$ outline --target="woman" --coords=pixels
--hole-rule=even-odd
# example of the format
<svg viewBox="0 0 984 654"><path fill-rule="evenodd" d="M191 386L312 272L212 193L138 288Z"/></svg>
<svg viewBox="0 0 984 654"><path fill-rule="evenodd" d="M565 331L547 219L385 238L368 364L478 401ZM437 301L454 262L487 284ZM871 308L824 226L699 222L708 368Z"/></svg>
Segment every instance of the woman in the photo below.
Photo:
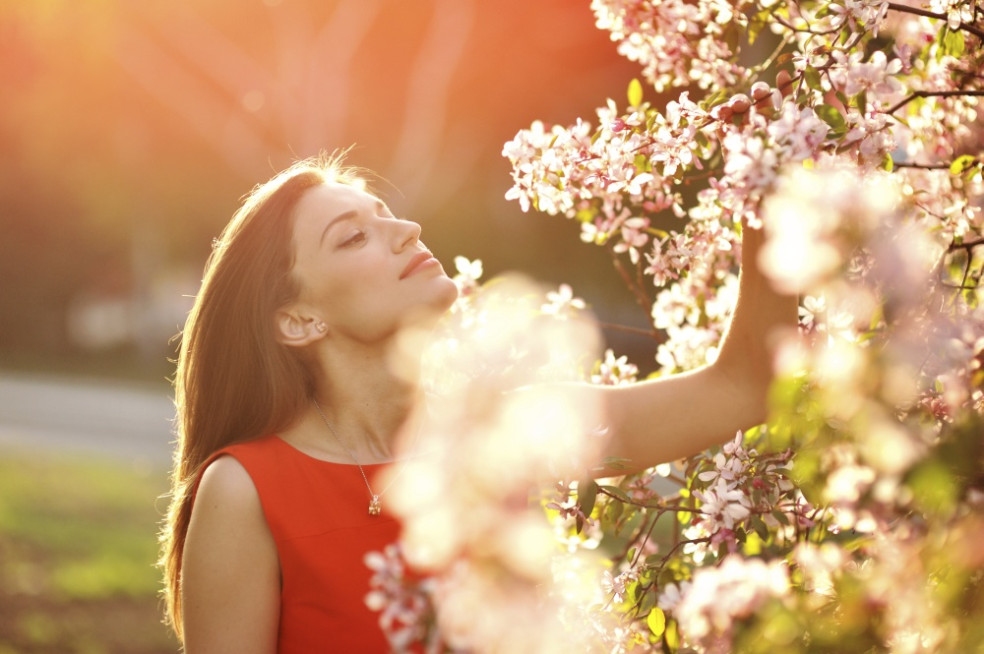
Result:
<svg viewBox="0 0 984 654"><path fill-rule="evenodd" d="M172 502L162 541L169 618L188 652L385 652L388 648L374 616L363 604L370 576L362 555L397 540L398 524L378 508L383 489L374 476L393 457L396 435L411 417L416 387L391 372L386 359L401 327L435 320L455 301L456 287L419 239L420 226L398 218L336 157L301 162L255 189L216 242L201 289L184 330L176 380L179 444L173 477ZM768 336L774 326L795 324L795 299L777 296L753 265L742 273L738 306L716 362L698 371L626 387L582 387L576 392L600 394L610 416L606 456L629 460L634 469L695 454L764 419L766 393L770 377ZM755 261L761 236L746 229L745 261Z"/></svg>

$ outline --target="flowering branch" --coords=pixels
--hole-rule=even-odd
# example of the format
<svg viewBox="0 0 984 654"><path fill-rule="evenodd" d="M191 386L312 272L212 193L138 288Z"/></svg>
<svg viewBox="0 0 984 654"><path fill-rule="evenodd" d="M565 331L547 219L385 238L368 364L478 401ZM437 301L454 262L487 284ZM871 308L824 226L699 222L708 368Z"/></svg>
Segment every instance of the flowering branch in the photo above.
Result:
<svg viewBox="0 0 984 654"><path fill-rule="evenodd" d="M493 325L475 264L459 265L463 323L480 332L475 351L450 348L437 370L455 380L476 378L438 431L454 435L463 463L434 468L418 490L428 502L406 500L410 552L440 554L456 563L432 593L435 621L473 651L578 652L566 639L544 648L542 600L566 595L557 577L590 578L596 587L575 606L561 607L568 630L605 651L765 654L776 649L777 634L789 650L963 652L981 649L980 612L968 611L964 598L981 594L979 541L984 537L984 506L975 490L984 422L984 290L975 286L981 259L968 255L984 242L984 172L980 152L980 8L977 0L932 0L932 11L879 1L591 0L597 23L643 71L629 87L625 107L610 99L588 119L565 126L534 122L502 147L514 170L507 197L530 209L572 220L583 242L607 248L623 282L652 320L652 331L609 325L603 327L654 337L660 377L701 368L714 359L738 299L738 265L755 265L774 287L801 296L799 333L783 338L776 360L758 362L776 371L770 422L693 458L672 479L680 488L660 498L658 484L671 472L668 464L625 477L613 486L560 482L556 501L544 501L547 530L570 559L541 560L535 553L559 549L527 540L528 519L509 498L523 497L534 463L594 447L597 421L556 426L579 406L552 411L526 394L503 393L486 372L528 356L548 367L559 360L552 337L539 341L514 318ZM584 303L566 286L529 305L539 317L582 328ZM576 369L589 384L634 385L639 369L608 349L602 360ZM748 65L738 47L770 30L780 43L759 64ZM741 263L744 229L764 230L763 246ZM434 486L446 474L477 495ZM507 648L505 639L524 634L540 640ZM645 99L652 92L674 99L656 106ZM490 437L480 446L461 447L457 440ZM762 77L773 65L782 66L773 84ZM516 401L497 414L489 402ZM948 300L947 279L963 287ZM421 519L429 503L442 510Z"/></svg>
<svg viewBox="0 0 984 654"><path fill-rule="evenodd" d="M947 21L948 15L933 12L915 7L904 5L894 2L888 2L887 5L889 9L902 13L912 14ZM969 23L961 22L957 29L961 29L975 36L982 41L984 41L984 31Z"/></svg>

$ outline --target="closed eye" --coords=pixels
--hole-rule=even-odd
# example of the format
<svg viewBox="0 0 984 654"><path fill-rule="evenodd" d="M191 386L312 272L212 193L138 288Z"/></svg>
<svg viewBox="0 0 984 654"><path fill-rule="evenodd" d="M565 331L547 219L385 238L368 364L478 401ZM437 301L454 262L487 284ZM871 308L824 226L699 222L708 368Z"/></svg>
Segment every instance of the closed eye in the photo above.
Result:
<svg viewBox="0 0 984 654"><path fill-rule="evenodd" d="M366 233L362 230L358 230L353 234L340 243L339 247L348 247L360 244L365 241L367 237Z"/></svg>

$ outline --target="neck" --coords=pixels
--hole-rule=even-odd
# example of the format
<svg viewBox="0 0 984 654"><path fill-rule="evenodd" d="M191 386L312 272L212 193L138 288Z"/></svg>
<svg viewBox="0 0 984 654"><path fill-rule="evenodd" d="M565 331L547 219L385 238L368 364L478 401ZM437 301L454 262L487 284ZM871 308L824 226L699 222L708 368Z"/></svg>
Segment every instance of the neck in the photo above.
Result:
<svg viewBox="0 0 984 654"><path fill-rule="evenodd" d="M368 464L393 460L404 449L405 433L413 430L411 416L418 394L416 385L393 373L386 353L364 348L348 347L339 351L320 352L322 375L315 398L324 418L313 402L291 429L281 435L296 446L317 457L340 462Z"/></svg>

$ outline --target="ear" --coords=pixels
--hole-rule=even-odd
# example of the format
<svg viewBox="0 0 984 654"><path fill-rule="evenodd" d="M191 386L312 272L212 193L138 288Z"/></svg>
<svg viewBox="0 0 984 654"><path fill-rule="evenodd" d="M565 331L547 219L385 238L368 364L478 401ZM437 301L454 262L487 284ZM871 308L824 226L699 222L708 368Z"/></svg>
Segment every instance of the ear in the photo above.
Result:
<svg viewBox="0 0 984 654"><path fill-rule="evenodd" d="M327 326L325 322L316 317L306 315L285 308L277 311L275 317L278 342L294 347L303 347L323 338L327 333Z"/></svg>

